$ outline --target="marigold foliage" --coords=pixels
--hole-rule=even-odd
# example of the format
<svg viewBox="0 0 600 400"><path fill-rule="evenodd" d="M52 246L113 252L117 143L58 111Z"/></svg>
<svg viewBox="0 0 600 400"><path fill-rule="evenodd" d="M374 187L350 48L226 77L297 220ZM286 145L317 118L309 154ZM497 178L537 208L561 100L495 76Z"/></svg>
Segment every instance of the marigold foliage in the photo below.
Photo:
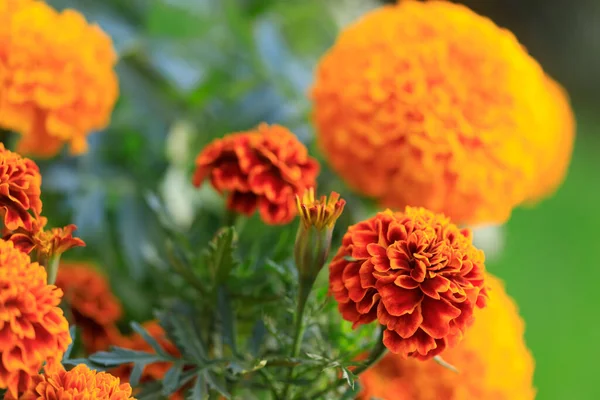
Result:
<svg viewBox="0 0 600 400"><path fill-rule="evenodd" d="M552 186L558 186L571 153L569 147L563 148L561 164L554 165L547 150L573 138L559 113L549 113L552 107L546 99L556 97L556 91L549 90L544 72L512 34L461 5L443 1L403 1L398 4L383 7L368 14L344 30L318 65L311 95L314 101L314 120L321 149L334 170L356 191L376 199L384 206L402 208L407 205L418 205L447 215L457 222L473 224L505 221L513 208L533 196L537 181L544 175L551 176ZM568 104L562 102L563 114L570 111Z"/></svg>
<svg viewBox="0 0 600 400"><path fill-rule="evenodd" d="M295 196L303 194L305 190L316 185L316 179L319 169L318 161L309 156L307 149L287 128L277 125L260 124L255 130L230 134L220 139L215 140L202 150L196 160L196 169L193 179L194 186L199 186L208 177L212 185L218 192L228 194L227 205L229 209L244 215L252 215L258 208L262 221L271 225L288 223L297 215Z"/></svg>
<svg viewBox="0 0 600 400"><path fill-rule="evenodd" d="M41 374L34 377L31 384L26 392L17 399L22 400L81 400L85 399L96 400L124 400L133 399L131 386L127 383L121 383L119 379L106 372L98 372L94 370L90 370L86 365L80 364L67 372L62 366L47 369L44 374ZM8 397L9 400L14 398Z"/></svg>
<svg viewBox="0 0 600 400"><path fill-rule="evenodd" d="M41 176L37 165L32 160L22 157L18 154L5 149L4 145L0 142L0 213L3 218L5 229L12 231L22 227L26 230L31 230L33 221L42 211L42 203L40 198L41 190Z"/></svg>
<svg viewBox="0 0 600 400"><path fill-rule="evenodd" d="M23 136L18 145L18 151L25 154L47 157L57 154L65 143L69 144L72 153L79 154L87 150L86 135L107 125L118 94L117 77L113 69L117 59L111 40L97 25L90 25L80 13L74 10L58 12L42 1L0 0L0 92L0 128L16 131Z"/></svg>
<svg viewBox="0 0 600 400"><path fill-rule="evenodd" d="M43 363L60 360L71 341L68 324L59 305L63 291L54 286L45 284L47 278L45 269L37 263L32 263L27 255L14 247L12 242L0 240L0 355L0 388L7 388L9 393L15 396L26 388L30 380L30 375L36 375L42 367Z"/></svg>
<svg viewBox="0 0 600 400"><path fill-rule="evenodd" d="M342 245L330 265L330 290L336 300L343 318L353 323L354 327L375 321L385 326L383 342L391 351L404 357L431 358L459 342L468 326L472 323L474 309L485 305L484 271L484 253L473 246L470 230L459 229L443 216L424 209L407 207L405 212L394 213L388 210L350 227L343 238Z"/></svg>
<svg viewBox="0 0 600 400"><path fill-rule="evenodd" d="M68 316L71 320L81 331L82 342L87 353L89 354L106 349L120 337L120 333L116 326L117 323L122 316L122 310L120 302L112 292L108 280L93 266L87 263L62 261L57 276L56 285L63 290Z"/></svg>
<svg viewBox="0 0 600 400"><path fill-rule="evenodd" d="M443 359L458 369L458 374L432 361L421 362L391 354L387 356L378 364L359 376L362 389L360 399L378 398L385 400L471 400L475 399L496 400L531 400L535 398L535 390L533 384L534 360L524 341L524 322L520 317L515 303L506 293L503 284L498 278L488 275L485 280L490 290L488 303L485 309L476 311L476 321L463 340L456 348L444 351Z"/></svg>

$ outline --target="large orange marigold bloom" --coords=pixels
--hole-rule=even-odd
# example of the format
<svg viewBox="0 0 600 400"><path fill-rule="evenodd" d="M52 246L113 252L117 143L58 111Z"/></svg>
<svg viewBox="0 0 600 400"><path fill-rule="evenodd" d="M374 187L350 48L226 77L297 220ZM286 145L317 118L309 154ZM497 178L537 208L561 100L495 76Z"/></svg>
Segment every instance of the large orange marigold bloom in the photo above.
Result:
<svg viewBox="0 0 600 400"><path fill-rule="evenodd" d="M492 276L486 276L486 283L490 290L487 308L476 311L476 320L462 342L454 348L444 352L443 359L458 369L458 374L432 361L422 362L390 354L373 367L360 375L360 382L363 389L360 398L364 399L377 398L384 400L471 400L475 399L496 400L532 400L536 397L533 384L534 360L524 341L524 324L518 313L515 303L507 294L501 281Z"/></svg>
<svg viewBox="0 0 600 400"><path fill-rule="evenodd" d="M90 25L80 13L74 10L58 12L42 1L0 0L0 11L5 13L0 20L4 24L0 31L0 127L20 133L22 137L18 145L18 152L40 156L51 156L57 153L65 142L69 144L72 153L77 154L87 151L86 135L107 125L118 94L118 83L114 68L117 58L110 38L96 25Z"/></svg>
<svg viewBox="0 0 600 400"><path fill-rule="evenodd" d="M421 208L406 207L405 212L394 213L389 210L350 227L343 238L342 245L330 265L330 290L337 301L342 317L357 326L377 320L384 328L383 342L393 353L425 359L431 358L460 341L464 332L472 322L474 308L485 306L484 271L484 253L473 246L470 230L460 230L445 217Z"/></svg>
<svg viewBox="0 0 600 400"><path fill-rule="evenodd" d="M122 315L122 310L120 302L112 292L108 280L91 265L83 262L70 262L62 261L57 276L56 285L63 290L68 316L72 317L72 321L81 331L82 342L88 354L107 349L112 344L121 336L116 326Z"/></svg>
<svg viewBox="0 0 600 400"><path fill-rule="evenodd" d="M91 370L83 364L79 364L68 372L62 366L47 369L44 374L40 374L34 377L31 384L26 392L17 398L20 400L77 400L81 399L116 400L124 400L133 399L131 386L127 383L123 383L117 378L108 373Z"/></svg>
<svg viewBox="0 0 600 400"><path fill-rule="evenodd" d="M540 167L540 159L561 140L556 125L560 116L549 113L549 106L542 99L555 94L547 88L544 71L509 31L499 28L490 20L474 13L464 6L444 1L402 1L396 5L385 6L368 14L344 30L318 66L311 95L314 101L314 120L321 149L334 170L356 191L376 199L384 206L399 208L409 205L418 205L447 215L457 222L468 224L502 222L508 218L512 209L529 198L537 180L548 171Z"/></svg>
<svg viewBox="0 0 600 400"><path fill-rule="evenodd" d="M6 149L2 143L0 143L0 214L3 218L5 228L12 231L22 227L26 230L31 230L33 220L42 212L42 203L40 198L41 190L41 176L38 166L32 161Z"/></svg>
<svg viewBox="0 0 600 400"><path fill-rule="evenodd" d="M7 388L9 393L15 395L26 388L29 383L30 375L36 375L42 367L43 363L60 360L71 341L68 323L59 307L62 291L53 285L46 285L46 270L37 263L32 263L27 255L15 248L11 242L0 240L0 388Z"/></svg>
<svg viewBox="0 0 600 400"><path fill-rule="evenodd" d="M260 124L255 130L230 134L209 144L196 158L196 169L193 179L194 185L199 186L209 176L213 187L221 193L228 193L228 209L250 216L258 208L262 220L268 224L284 224L289 222L297 215L295 195L302 195L305 190L316 185L316 179L319 169L318 162L309 155L305 146L287 128L277 125Z"/></svg>

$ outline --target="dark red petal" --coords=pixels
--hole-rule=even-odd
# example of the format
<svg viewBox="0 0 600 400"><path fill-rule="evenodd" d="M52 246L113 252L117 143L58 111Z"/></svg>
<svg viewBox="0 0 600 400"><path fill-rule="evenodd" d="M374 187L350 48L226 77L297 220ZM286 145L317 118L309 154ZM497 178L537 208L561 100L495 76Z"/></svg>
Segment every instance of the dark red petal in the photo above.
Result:
<svg viewBox="0 0 600 400"><path fill-rule="evenodd" d="M461 314L461 310L451 304L446 299L434 300L429 297L425 297L422 302L422 309L423 321L421 327L427 334L434 338L438 339L442 338L450 333L450 322Z"/></svg>
<svg viewBox="0 0 600 400"><path fill-rule="evenodd" d="M417 289L411 290L404 289L393 284L388 284L386 285L377 285L377 288L387 311L394 316L399 316L411 312L416 308L423 298L423 295L421 291Z"/></svg>

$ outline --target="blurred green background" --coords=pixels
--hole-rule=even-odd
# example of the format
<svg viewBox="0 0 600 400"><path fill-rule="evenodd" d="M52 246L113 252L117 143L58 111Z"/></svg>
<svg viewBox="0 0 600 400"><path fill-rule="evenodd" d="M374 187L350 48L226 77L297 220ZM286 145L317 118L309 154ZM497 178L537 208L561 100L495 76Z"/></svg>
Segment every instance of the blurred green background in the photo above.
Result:
<svg viewBox="0 0 600 400"><path fill-rule="evenodd" d="M151 306L147 301L147 264L152 264L152 229L144 196L149 192L161 192L176 221L183 225L193 220L195 204L202 195L190 189L187 181L195 152L212 138L237 129L246 129L262 121L283 123L305 140L313 133L307 118L310 108L306 95L316 60L332 44L338 29L379 3L373 0L103 0L51 0L56 8L74 7L105 29L113 38L121 59L118 68L122 93L110 127L103 133L90 137L92 151L78 159L63 155L57 160L43 163L45 210L61 210L52 220L77 223L80 235L92 245L78 254L98 260L111 275L116 293L123 298L133 318L148 316ZM568 179L555 196L533 208L517 210L505 228L502 253L489 261L488 268L506 280L509 293L516 298L527 324L527 340L537 360L536 381L540 400L600 399L600 387L594 379L600 352L596 306L600 304L598 256L600 216L600 136L597 131L600 79L599 1L591 0L564 1L472 0L463 2L513 31L544 68L569 90L578 116L578 138ZM118 278L124 272L135 279L135 285Z"/></svg>

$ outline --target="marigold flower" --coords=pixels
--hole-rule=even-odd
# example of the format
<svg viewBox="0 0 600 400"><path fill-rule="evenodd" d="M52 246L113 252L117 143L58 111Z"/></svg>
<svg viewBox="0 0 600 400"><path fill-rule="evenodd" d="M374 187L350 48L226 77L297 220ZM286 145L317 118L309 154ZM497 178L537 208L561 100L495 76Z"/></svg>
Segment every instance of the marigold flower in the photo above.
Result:
<svg viewBox="0 0 600 400"><path fill-rule="evenodd" d="M296 194L297 207L301 222L297 233L294 250L295 261L302 283L311 286L327 259L331 245L332 234L335 223L343 211L346 202L336 192L332 192L328 200L327 196L321 196L320 200L315 198L314 188L310 187L301 198Z"/></svg>
<svg viewBox="0 0 600 400"><path fill-rule="evenodd" d="M108 280L90 264L82 262L70 262L62 261L58 270L56 285L63 290L67 313L72 318L71 322L77 326L81 331L82 342L87 353L91 354L95 352L105 350L120 337L120 333L116 326L122 315L122 310L120 302L112 292Z"/></svg>
<svg viewBox="0 0 600 400"><path fill-rule="evenodd" d="M353 323L354 327L376 320L385 327L383 341L388 349L405 357L409 356L425 359L431 358L460 341L464 332L472 322L474 309L485 305L484 271L484 254L472 245L471 233L468 229L460 230L445 217L421 208L407 207L404 213L387 211L350 227L343 238L342 245L330 265L330 290L336 300L343 318Z"/></svg>
<svg viewBox="0 0 600 400"><path fill-rule="evenodd" d="M117 59L111 40L97 25L90 25L80 13L71 9L58 12L42 1L0 0L0 11L4 10L3 27L0 31L0 109L0 127L20 133L23 137L18 144L18 152L47 157L59 152L64 143L69 143L72 154L80 154L87 150L86 135L107 125L118 94L118 82L114 69ZM58 32L56 26L62 27Z"/></svg>
<svg viewBox="0 0 600 400"><path fill-rule="evenodd" d="M199 186L209 175L212 186L220 193L228 192L227 208L245 215L251 215L258 208L262 220L268 224L284 224L290 222L296 214L295 195L303 193L307 188L315 186L319 167L318 162L309 155L306 148L287 128L277 125L260 124L255 130L230 134L221 139L215 140L202 150L196 160L196 169L193 179L194 186Z"/></svg>
<svg viewBox="0 0 600 400"><path fill-rule="evenodd" d="M32 263L27 255L15 248L12 242L0 240L0 355L0 388L6 388L14 397L29 385L30 376L38 373L44 363L61 359L71 341L67 320L59 307L62 291L53 285L46 285L46 271L37 263Z"/></svg>
<svg viewBox="0 0 600 400"><path fill-rule="evenodd" d="M464 6L444 1L402 1L396 5L385 6L368 14L344 30L317 67L315 82L311 92L314 103L314 117L319 145L334 170L356 191L376 199L384 206L402 208L407 205L418 205L447 215L457 222L470 224L504 222L513 208L527 200L535 183L545 172L538 161L548 149L557 145L560 140L553 132L560 116L547 113L548 108L539 101L549 95L543 70L509 31L500 28L487 18L477 15Z"/></svg>
<svg viewBox="0 0 600 400"><path fill-rule="evenodd" d="M145 322L142 326L158 343L166 353L176 358L181 356L180 352L174 344L168 339L164 330L156 320ZM144 369L140 381L142 383L162 380L167 372L172 367L172 363L166 362L149 363ZM117 345L124 348L151 353L155 353L152 347L145 341L141 335L136 333L128 337L123 337ZM132 369L132 365L123 365L112 371L112 374L119 377L123 382L128 382ZM178 400L184 398L183 393L179 391L169 397L170 400Z"/></svg>
<svg viewBox="0 0 600 400"><path fill-rule="evenodd" d="M432 361L422 362L411 359L405 359L390 353L380 362L360 375L362 390L359 398L364 399L378 398L384 400L470 400L474 399L497 400L532 400L536 397L533 383L534 361L524 341L524 324L518 313L515 303L507 294L501 281L489 274L486 278L486 284L490 290L487 308L476 311L476 320L461 343L454 348L444 351L443 359L458 369L458 373L451 371Z"/></svg>
<svg viewBox="0 0 600 400"><path fill-rule="evenodd" d="M42 212L42 203L40 198L41 190L41 176L37 165L32 160L22 157L18 154L5 149L4 144L0 142L0 214L3 218L5 229L12 230L23 228L26 230L31 230L33 220Z"/></svg>
<svg viewBox="0 0 600 400"><path fill-rule="evenodd" d="M79 364L68 372L62 366L46 370L44 374L40 374L34 377L31 384L25 393L18 397L18 400L70 400L81 399L124 400L133 399L131 386L127 383L123 383L117 378L108 373L91 370L84 364ZM8 397L9 400L16 399L12 397Z"/></svg>

